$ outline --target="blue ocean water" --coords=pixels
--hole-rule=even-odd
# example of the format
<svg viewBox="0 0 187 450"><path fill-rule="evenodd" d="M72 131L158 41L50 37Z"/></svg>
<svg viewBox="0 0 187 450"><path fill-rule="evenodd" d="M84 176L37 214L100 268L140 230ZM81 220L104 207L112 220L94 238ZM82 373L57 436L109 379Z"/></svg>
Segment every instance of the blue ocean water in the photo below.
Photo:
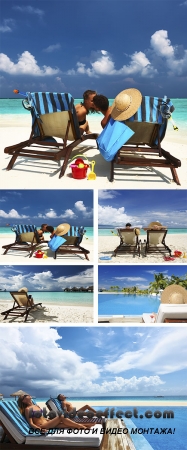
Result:
<svg viewBox="0 0 187 450"><path fill-rule="evenodd" d="M0 227L0 234L11 235L15 237L15 233L11 230L11 223L10 226L2 227ZM85 227L86 231L85 236L84 234L84 239L87 238L93 238L93 227ZM59 225L58 224L53 227L55 228ZM40 229L40 227L37 227L37 229ZM8 237L7 235L6 237ZM13 223L12 224L13 226ZM48 235L49 237L49 234Z"/></svg>
<svg viewBox="0 0 187 450"><path fill-rule="evenodd" d="M108 236L117 235L117 230L115 228L111 227L109 229L109 227L107 228L99 228L98 231L98 236ZM169 228L168 230L168 234L182 234L187 233L187 228ZM146 236L146 230L145 232L142 228L140 234L142 236Z"/></svg>
<svg viewBox="0 0 187 450"><path fill-rule="evenodd" d="M87 292L53 292L45 291L39 292L35 291L31 292L29 290L29 292L33 297L35 303L39 302L55 304L55 305L68 306L92 306L93 304L93 293ZM12 298L9 292L1 291L0 292L0 301L3 300L10 300L12 303Z"/></svg>
<svg viewBox="0 0 187 450"><path fill-rule="evenodd" d="M1 98L0 101L0 110L1 114L24 115L30 115L30 112L23 108L22 103L23 97L14 97L16 98L5 99ZM172 115L173 120L175 121L177 126L183 130L185 130L187 123L187 99L171 99L175 108L175 110ZM93 116L97 118L99 118L102 116L98 113L94 113ZM75 99L75 104L80 103L81 99ZM109 103L111 106L114 100L115 99L109 99Z"/></svg>
<svg viewBox="0 0 187 450"><path fill-rule="evenodd" d="M144 295L140 295L136 294L136 295L116 293L112 294L103 293L98 295L98 311L99 315L141 315L144 313L148 313L157 312L160 304L159 298L155 296Z"/></svg>

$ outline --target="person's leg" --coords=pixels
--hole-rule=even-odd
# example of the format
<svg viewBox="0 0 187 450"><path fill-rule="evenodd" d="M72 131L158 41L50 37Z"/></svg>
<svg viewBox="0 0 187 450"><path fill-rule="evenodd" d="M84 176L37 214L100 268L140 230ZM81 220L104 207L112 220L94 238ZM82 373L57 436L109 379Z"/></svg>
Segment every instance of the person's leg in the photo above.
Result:
<svg viewBox="0 0 187 450"><path fill-rule="evenodd" d="M88 410L94 413L95 414L96 414L96 410L95 410L91 407L89 405L85 405L78 410L77 411L77 412L81 411L85 411Z"/></svg>

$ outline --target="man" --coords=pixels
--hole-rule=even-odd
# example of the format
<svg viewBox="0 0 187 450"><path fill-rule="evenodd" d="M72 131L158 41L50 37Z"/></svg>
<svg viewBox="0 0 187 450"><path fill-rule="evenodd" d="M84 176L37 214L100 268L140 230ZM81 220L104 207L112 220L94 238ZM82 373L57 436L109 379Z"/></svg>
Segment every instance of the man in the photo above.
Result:
<svg viewBox="0 0 187 450"><path fill-rule="evenodd" d="M41 228L42 229L38 230L38 234L40 238L40 240L44 240L44 238L43 233L45 232L49 232L51 233L50 238L52 238L54 233L54 227L51 226L46 224L42 224L41 227Z"/></svg>
<svg viewBox="0 0 187 450"><path fill-rule="evenodd" d="M76 112L79 124L79 127L82 135L85 131L85 133L90 134L91 132L89 128L89 124L86 118L86 115L89 114L89 111L93 112L95 109L93 103L93 98L96 94L96 91L90 90L88 90L83 93L83 102L82 102L79 104L75 105Z"/></svg>
<svg viewBox="0 0 187 450"><path fill-rule="evenodd" d="M93 98L93 104L95 108L95 110L101 112L104 116L104 117L101 122L101 125L103 129L111 118L111 112L112 106L109 106L109 103L108 98L103 95L95 95Z"/></svg>
<svg viewBox="0 0 187 450"><path fill-rule="evenodd" d="M62 394L59 394L57 398L61 403L62 409L64 409L68 412L71 412L73 409L73 405L69 402L67 402L66 398L67 397ZM84 406L77 410L77 412L82 411L86 411L88 410L94 413L95 414L96 414L96 410L95 410L91 407L88 405L84 405Z"/></svg>

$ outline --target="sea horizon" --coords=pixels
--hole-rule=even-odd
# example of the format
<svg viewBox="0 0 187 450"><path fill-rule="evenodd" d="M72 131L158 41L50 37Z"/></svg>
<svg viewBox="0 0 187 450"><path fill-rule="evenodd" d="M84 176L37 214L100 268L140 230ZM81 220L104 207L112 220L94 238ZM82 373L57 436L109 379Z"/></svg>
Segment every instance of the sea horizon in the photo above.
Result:
<svg viewBox="0 0 187 450"><path fill-rule="evenodd" d="M0 116L4 116L6 114L7 116L14 115L23 115L25 116L30 115L30 112L23 108L22 101L25 98L20 96L19 98L0 98L0 108L1 112ZM179 129L184 129L186 125L187 121L187 113L186 115L187 107L187 98L170 98L173 104L175 109L173 113L172 112L172 117ZM89 113L89 115L96 119L101 118L101 113L96 112L92 113ZM74 103L75 105L81 102L83 98L74 98ZM108 98L110 107L113 103L115 98Z"/></svg>
<svg viewBox="0 0 187 450"><path fill-rule="evenodd" d="M117 228L121 228L125 227L125 225L116 227L112 226L103 226L105 227L99 226L98 231L98 236L111 236L116 234L117 236ZM187 232L187 228L169 228L168 226L168 230L167 233L170 234L186 234ZM138 228L140 228L140 234L146 236L147 232L143 230L144 229L137 225L134 225Z"/></svg>

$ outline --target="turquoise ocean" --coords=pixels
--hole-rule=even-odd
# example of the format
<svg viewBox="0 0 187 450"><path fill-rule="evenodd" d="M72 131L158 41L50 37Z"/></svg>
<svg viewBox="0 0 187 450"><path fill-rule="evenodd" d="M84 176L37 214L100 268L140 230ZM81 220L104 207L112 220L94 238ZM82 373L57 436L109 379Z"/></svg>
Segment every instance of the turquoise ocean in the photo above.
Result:
<svg viewBox="0 0 187 450"><path fill-rule="evenodd" d="M7 115L7 120L9 115L22 115L26 116L30 115L30 112L24 109L22 105L23 96L18 98L0 99L0 114L5 115ZM171 99L173 104L176 110L172 113L172 117L178 127L180 131L185 131L187 124L187 99L180 99L176 98L178 99ZM95 114L90 114L94 119L98 120L101 116L101 114L97 113L93 113ZM79 103L82 101L82 97L81 99L76 99L74 100L75 104ZM111 106L114 100L115 99L109 99L109 103Z"/></svg>
<svg viewBox="0 0 187 450"><path fill-rule="evenodd" d="M99 228L98 232L98 236L111 236L116 234L117 236L117 229L113 228L113 226L109 227L101 228ZM187 228L169 228L168 230L168 234L174 234L178 235L182 234L187 233ZM146 231L145 231L142 229L141 228L140 236L146 236Z"/></svg>
<svg viewBox="0 0 187 450"><path fill-rule="evenodd" d="M93 293L89 292L62 292L40 291L29 291L29 295L32 295L35 303L40 302L47 304L47 303L59 306L92 306L93 304ZM4 291L0 291L0 301L6 300L11 302L11 304L13 300L9 292Z"/></svg>
<svg viewBox="0 0 187 450"><path fill-rule="evenodd" d="M11 230L11 226L14 226L12 225L16 223L14 222L13 222L8 226L4 227L0 227L0 234L4 235L5 237L9 237L9 235L14 236L15 238L15 233ZM84 239L88 238L92 239L93 237L93 227L86 227L85 225L86 234L85 232ZM55 228L59 225L57 224L53 227ZM37 229L40 229L40 227L37 227ZM49 232L48 235L49 237Z"/></svg>

